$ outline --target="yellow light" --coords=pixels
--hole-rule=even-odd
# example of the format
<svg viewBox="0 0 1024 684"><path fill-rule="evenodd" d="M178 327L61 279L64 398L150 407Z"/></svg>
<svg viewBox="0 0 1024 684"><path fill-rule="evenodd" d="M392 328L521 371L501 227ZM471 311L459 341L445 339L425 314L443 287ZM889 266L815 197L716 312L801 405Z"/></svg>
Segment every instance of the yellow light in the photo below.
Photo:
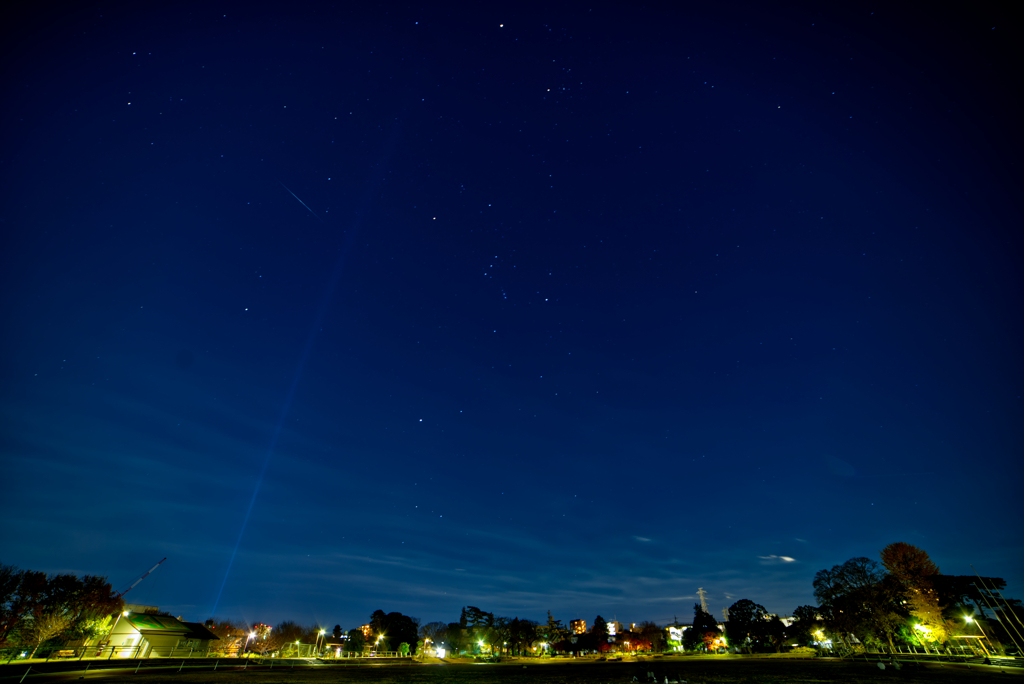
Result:
<svg viewBox="0 0 1024 684"><path fill-rule="evenodd" d="M972 622L972 617L970 616L964 616L965 621L969 623Z"/></svg>

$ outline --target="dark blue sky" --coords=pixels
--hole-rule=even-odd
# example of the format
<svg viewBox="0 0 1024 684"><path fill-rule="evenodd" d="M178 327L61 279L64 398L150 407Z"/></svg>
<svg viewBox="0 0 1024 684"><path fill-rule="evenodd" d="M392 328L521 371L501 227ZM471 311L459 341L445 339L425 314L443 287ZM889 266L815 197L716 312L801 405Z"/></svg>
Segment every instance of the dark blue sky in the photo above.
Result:
<svg viewBox="0 0 1024 684"><path fill-rule="evenodd" d="M166 555L169 561L125 598L200 620L212 615L357 626L376 608L450 622L464 605L531 619L688 620L700 586L715 613L744 597L784 614L812 601L813 573L900 540L925 548L945 573L1006 577L1010 596L1021 591L1021 345L1020 135L1011 103L1018 55L1003 9L922 16L858 3L839 8L593 4L543 10L358 4L132 3L39 8L4 19L0 306L4 324L0 392L5 489L0 505L0 561L34 569L107 575L119 589Z"/></svg>

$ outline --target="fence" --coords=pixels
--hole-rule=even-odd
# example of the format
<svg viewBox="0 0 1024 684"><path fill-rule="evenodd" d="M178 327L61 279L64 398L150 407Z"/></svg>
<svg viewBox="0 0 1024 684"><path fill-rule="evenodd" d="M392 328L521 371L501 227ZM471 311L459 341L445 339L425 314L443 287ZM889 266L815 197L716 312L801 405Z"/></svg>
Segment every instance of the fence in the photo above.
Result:
<svg viewBox="0 0 1024 684"><path fill-rule="evenodd" d="M239 655L237 649L226 651L209 648L198 650L187 647L177 647L159 655L147 653L148 646L143 642L135 645L125 646L96 645L86 646L76 645L72 647L58 646L42 648L24 647L0 649L0 664L9 664L19 662L88 661L102 660L121 661L127 660L208 659L221 659L241 663L247 660L294 659L300 657L294 654L266 655L250 652ZM338 653L331 651L319 655L311 654L301 657L326 661L372 659L412 659L411 655L395 651L347 652Z"/></svg>

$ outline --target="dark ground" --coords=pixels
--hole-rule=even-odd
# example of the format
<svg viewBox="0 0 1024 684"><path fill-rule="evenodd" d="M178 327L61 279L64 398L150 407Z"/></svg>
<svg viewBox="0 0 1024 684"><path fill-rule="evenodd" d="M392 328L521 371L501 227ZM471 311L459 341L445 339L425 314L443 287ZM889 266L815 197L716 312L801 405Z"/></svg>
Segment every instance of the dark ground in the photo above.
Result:
<svg viewBox="0 0 1024 684"><path fill-rule="evenodd" d="M887 681L913 683L987 680L1007 677L996 668L925 667L915 668L911 662L898 671L889 668L882 671L874 663L789 660L692 659L672 662L568 663L478 665L468 664L373 667L334 667L251 669L246 671L186 672L179 674L174 671L129 674L133 684L145 684L199 682L215 684L316 684L322 682L339 682L361 684L630 684L635 676L639 682L646 682L648 672L653 672L661 684L666 680L695 684L755 682L759 683L812 684L828 682L882 682ZM88 680L109 680L115 678L110 673L95 673Z"/></svg>

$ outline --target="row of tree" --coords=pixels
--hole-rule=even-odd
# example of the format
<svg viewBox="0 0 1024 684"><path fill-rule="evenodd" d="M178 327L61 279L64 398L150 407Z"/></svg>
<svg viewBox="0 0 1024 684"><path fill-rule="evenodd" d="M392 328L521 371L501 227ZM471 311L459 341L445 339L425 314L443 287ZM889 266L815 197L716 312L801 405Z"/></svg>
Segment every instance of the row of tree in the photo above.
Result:
<svg viewBox="0 0 1024 684"><path fill-rule="evenodd" d="M395 612L376 611L370 616L368 634L359 627L346 632L337 624L331 634L346 651L400 651L416 654L424 645L445 647L449 652L522 655L540 652L662 651L668 646L684 649L714 650L726 647L779 651L787 644L812 644L830 640L847 649L857 642L873 648L894 650L899 642L929 647L943 644L971 629L965 617L988 618L987 607L997 620L990 628L999 641L1024 644L1020 601L1002 598L1004 579L943 575L922 549L899 542L882 549L879 562L861 556L816 573L813 585L817 606L798 606L789 625L750 599L739 600L728 609L724 628L697 603L692 626L662 628L649 621L612 635L605 620L599 614L588 633L574 634L548 612L546 622L498 616L474 606L464 607L456 623L433 622L420 626L420 620ZM109 632L112 618L123 609L122 599L102 577L42 573L0 565L0 645L15 643L36 648L47 640L97 637ZM326 629L284 621L273 628L260 624L251 626L211 617L206 624L221 639L222 649L248 649L262 654L323 642Z"/></svg>
<svg viewBox="0 0 1024 684"><path fill-rule="evenodd" d="M643 622L632 631L620 631L612 635L605 619L598 614L590 630L583 633L572 633L561 620L556 620L549 611L546 621L542 623L527 619L498 616L474 606L462 608L459 621L451 623L431 622L421 628L422 643L430 642L455 653L524 655L549 652L583 653L627 649L633 651L663 650L666 642L664 630L651 622Z"/></svg>
<svg viewBox="0 0 1024 684"><path fill-rule="evenodd" d="M1024 627L1020 622L1021 602L1015 599L1005 599L1000 591L1007 585L1002 578L944 575L924 550L912 545L900 542L887 545L880 553L881 564L869 558L859 557L816 573L813 584L817 607L804 607L804 614L815 613L827 633L848 647L853 636L861 643L877 648L892 651L897 642L918 644L927 649L935 645L949 644L951 640L966 633L978 634L978 629L970 624L974 618L988 619L987 607L994 614L993 630L1012 643L1022 642Z"/></svg>
<svg viewBox="0 0 1024 684"><path fill-rule="evenodd" d="M744 598L727 609L724 636L716 621L697 604L692 628L684 631L681 647L693 649L712 649L724 646L723 635L732 648L780 651L785 644L813 645L829 642L843 649L853 649L857 643L872 649L894 652L899 644L917 645L927 650L951 645L957 637L984 637L991 647L1001 651L1005 643L1024 644L1020 601L1001 596L1006 582L1002 578L942 575L925 551L904 542L887 545L880 553L880 562L860 556L816 573L813 584L817 606L800 605L793 612L793 620L788 626L762 606ZM987 607L995 620L984 631L973 622L988 620Z"/></svg>
<svg viewBox="0 0 1024 684"><path fill-rule="evenodd" d="M695 604L693 624L662 628L648 621L627 631L609 635L606 621L599 615L586 634L572 634L549 613L545 624L517 618L497 617L476 607L463 608L459 622L446 624L439 622L425 624L420 635L436 644L444 643L451 652L526 653L540 648L560 652L602 652L610 650L659 651L667 646L688 650L716 650L724 648L780 651L787 645L820 645L827 642L848 650L858 643L872 649L895 651L898 643L921 646L927 650L952 643L955 638L985 636L987 643L1000 651L1006 642L1024 646L1024 626L1020 601L1001 596L1006 584L1002 578L942 575L923 549L900 542L886 546L880 553L880 563L861 556L816 573L813 584L817 606L803 605L793 610L793 619L785 621L749 599L738 600L726 610L727 619L722 625L699 604ZM973 620L989 624L984 633Z"/></svg>
<svg viewBox="0 0 1024 684"><path fill-rule="evenodd" d="M105 578L87 575L82 577L70 574L48 574L38 571L22 570L10 565L0 565L0 645L15 644L32 647L34 653L42 643L55 638L65 639L88 638L105 634L111 628L111 617L122 610L124 603Z"/></svg>

